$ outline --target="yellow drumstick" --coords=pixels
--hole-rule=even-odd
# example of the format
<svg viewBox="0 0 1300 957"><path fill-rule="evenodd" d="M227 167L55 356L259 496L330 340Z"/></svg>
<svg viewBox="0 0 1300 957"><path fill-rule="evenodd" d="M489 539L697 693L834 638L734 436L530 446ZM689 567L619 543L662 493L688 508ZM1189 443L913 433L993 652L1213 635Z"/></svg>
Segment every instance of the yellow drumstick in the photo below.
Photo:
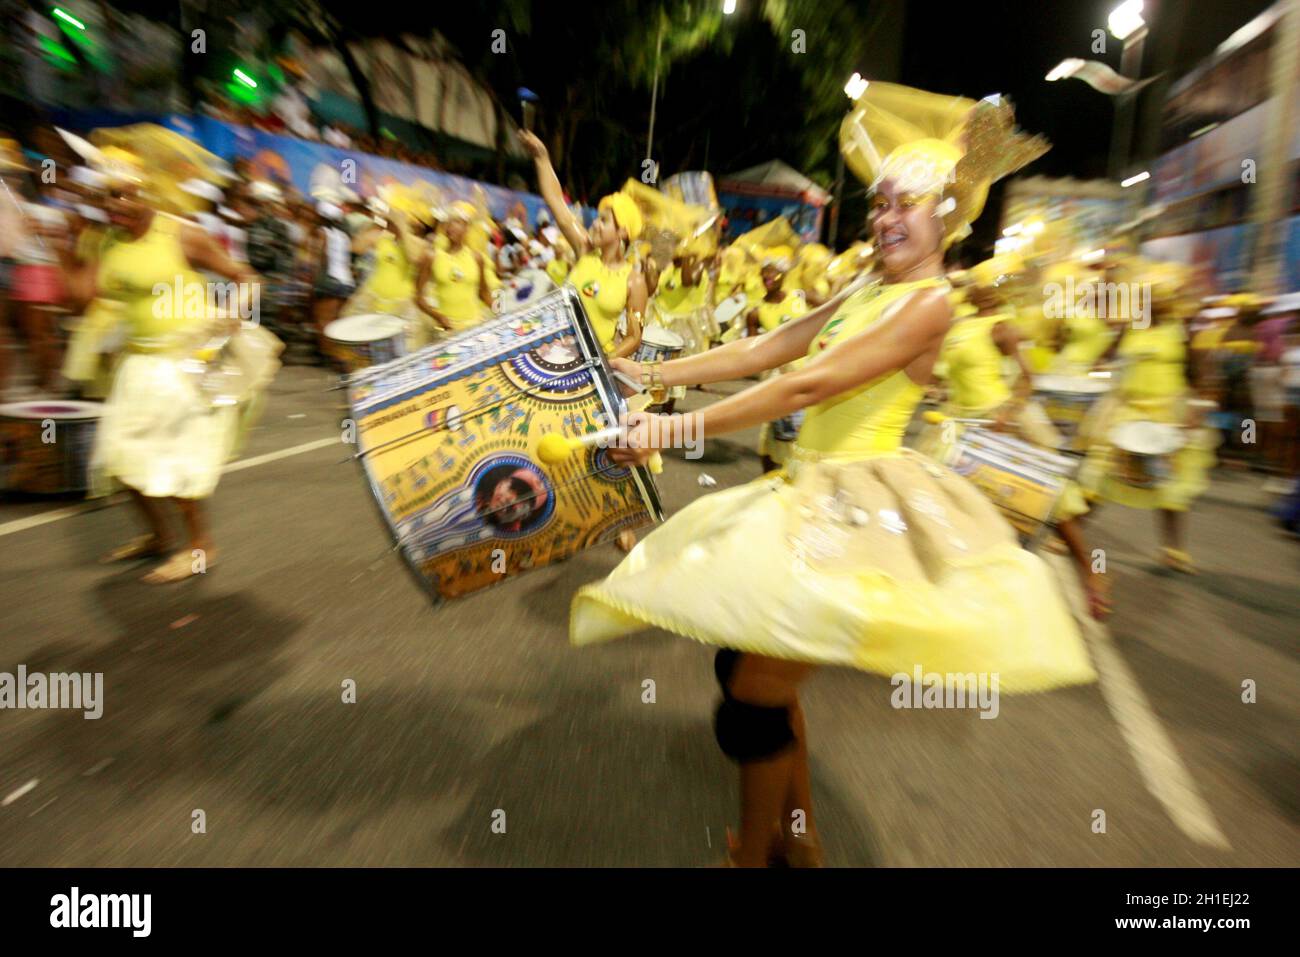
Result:
<svg viewBox="0 0 1300 957"><path fill-rule="evenodd" d="M575 437L568 437L556 432L544 434L538 444L537 453L540 460L546 465L556 465L561 463L577 450L615 440L623 435L622 427L613 427ZM646 463L653 474L662 473L662 459L657 450Z"/></svg>

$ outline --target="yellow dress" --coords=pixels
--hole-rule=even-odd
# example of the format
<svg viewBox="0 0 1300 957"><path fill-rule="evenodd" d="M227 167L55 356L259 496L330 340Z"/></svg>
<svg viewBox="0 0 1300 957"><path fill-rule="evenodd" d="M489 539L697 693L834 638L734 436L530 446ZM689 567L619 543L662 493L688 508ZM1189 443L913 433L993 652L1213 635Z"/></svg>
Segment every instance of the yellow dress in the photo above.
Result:
<svg viewBox="0 0 1300 957"><path fill-rule="evenodd" d="M578 292L588 318L602 348L607 354L613 351L623 326L622 320L628 297L628 283L633 264L628 260L613 268L606 266L598 253L590 252L579 258L570 272L568 281Z"/></svg>
<svg viewBox="0 0 1300 957"><path fill-rule="evenodd" d="M1019 547L1014 533L990 503L965 479L901 445L904 431L924 390L899 370L809 408L787 470L738 487L701 497L643 539L605 580L582 587L573 600L570 631L574 644L590 644L653 626L714 645L785 659L843 665L885 675L912 674L918 667L947 685L965 675L997 673L1001 692L1032 691L1096 679L1078 631L1046 564ZM865 289L847 299L809 348L810 358L889 316L910 292L939 283L929 280Z"/></svg>
<svg viewBox="0 0 1300 957"><path fill-rule="evenodd" d="M435 250L432 264L431 277L438 308L450 321L454 331L470 328L482 322L489 312L479 296L481 269L474 252L465 245L455 253L440 249Z"/></svg>
<svg viewBox="0 0 1300 957"><path fill-rule="evenodd" d="M1101 400L1107 404L1098 411L1099 426L1093 432L1099 437L1090 449L1078 479L1088 493L1133 508L1185 511L1208 485L1208 473L1215 463L1214 451L1219 441L1216 431L1205 426L1184 430L1185 444L1171 455L1167 480L1152 488L1142 488L1120 480L1123 455L1106 440L1112 428L1128 421L1149 421L1182 426L1187 416L1186 402L1190 395L1184 369L1187 355L1187 334L1181 322L1176 320L1152 323L1144 329L1129 327L1116 350L1125 367L1114 396Z"/></svg>
<svg viewBox="0 0 1300 957"><path fill-rule="evenodd" d="M98 294L120 315L126 331L125 355L118 366L98 427L91 461L92 495L107 494L117 481L150 497L204 498L212 493L237 440L238 413L235 406L214 407L200 389L197 377L185 369L185 363L206 340L206 283L189 265L180 241L181 221L159 213L141 239L109 242L100 260L97 276ZM165 290L165 295L155 295L155 287Z"/></svg>

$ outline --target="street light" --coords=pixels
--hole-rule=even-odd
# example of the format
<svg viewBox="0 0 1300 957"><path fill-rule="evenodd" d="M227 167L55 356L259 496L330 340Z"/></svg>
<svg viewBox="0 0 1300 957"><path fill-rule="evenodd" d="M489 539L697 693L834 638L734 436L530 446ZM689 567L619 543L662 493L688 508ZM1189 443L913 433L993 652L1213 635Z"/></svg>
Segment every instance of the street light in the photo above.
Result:
<svg viewBox="0 0 1300 957"><path fill-rule="evenodd" d="M1143 0L1126 0L1111 12L1108 18L1108 26L1111 33L1118 39L1123 41L1146 25L1141 15L1143 8Z"/></svg>
<svg viewBox="0 0 1300 957"><path fill-rule="evenodd" d="M1122 188L1127 188L1149 179L1150 175L1149 171L1143 171L1135 175L1124 180L1120 184Z"/></svg>
<svg viewBox="0 0 1300 957"><path fill-rule="evenodd" d="M724 15L730 15L734 13L736 9L736 0L724 0L723 7L723 11Z"/></svg>
<svg viewBox="0 0 1300 957"><path fill-rule="evenodd" d="M845 93L850 99L855 101L865 92L869 85L869 81L865 79L856 71L849 79L844 88Z"/></svg>

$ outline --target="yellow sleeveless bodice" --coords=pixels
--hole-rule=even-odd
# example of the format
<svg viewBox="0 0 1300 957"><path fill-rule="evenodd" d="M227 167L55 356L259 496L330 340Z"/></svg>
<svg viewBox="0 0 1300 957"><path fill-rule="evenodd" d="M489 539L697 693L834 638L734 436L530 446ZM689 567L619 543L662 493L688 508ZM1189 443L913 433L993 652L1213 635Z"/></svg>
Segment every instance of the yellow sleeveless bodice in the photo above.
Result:
<svg viewBox="0 0 1300 957"><path fill-rule="evenodd" d="M99 298L115 304L125 322L129 346L139 348L162 348L188 330L208 319L208 288L201 274L191 268L181 242L182 221L157 212L147 231L138 239L113 238L107 242L98 267L97 286Z"/></svg>
<svg viewBox="0 0 1300 957"><path fill-rule="evenodd" d="M943 343L941 359L946 365L951 405L962 413L973 414L995 409L1011 397L1011 391L1002 377L1002 354L993 339L993 329L1000 322L1013 320L1011 315L997 313L989 315L974 315L956 322Z"/></svg>
<svg viewBox="0 0 1300 957"><path fill-rule="evenodd" d="M901 448L905 430L924 391L900 369L808 408L794 451L794 458L805 460L852 460L895 452ZM809 359L841 341L864 331L891 313L890 309L918 290L947 285L944 279L934 278L912 282L870 286L850 296L816 335L808 352Z"/></svg>
<svg viewBox="0 0 1300 957"><path fill-rule="evenodd" d="M611 269L605 265L598 253L589 253L579 258L570 273L568 280L579 292L584 308L603 350L608 353L614 348L618 322L626 306L628 291L628 281L633 264L630 259Z"/></svg>

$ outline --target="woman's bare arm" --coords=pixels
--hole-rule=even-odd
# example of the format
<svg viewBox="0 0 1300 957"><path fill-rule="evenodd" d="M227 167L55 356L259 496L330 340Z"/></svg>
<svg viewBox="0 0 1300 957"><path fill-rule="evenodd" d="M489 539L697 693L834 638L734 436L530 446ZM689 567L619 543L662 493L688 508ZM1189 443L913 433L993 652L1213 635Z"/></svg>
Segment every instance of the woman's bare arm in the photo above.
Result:
<svg viewBox="0 0 1300 957"><path fill-rule="evenodd" d="M889 372L906 369L919 359L938 350L949 328L952 312L943 292L929 292L915 296L891 319L830 348L799 369L768 380L710 406L696 414L695 435L716 436L774 421L869 383Z"/></svg>
<svg viewBox="0 0 1300 957"><path fill-rule="evenodd" d="M575 251L576 256L580 257L590 250L589 236L564 201L563 190L549 158L548 150L541 140L529 131L520 131L520 138L526 149L534 159L538 180L539 191L551 212L557 226Z"/></svg>

